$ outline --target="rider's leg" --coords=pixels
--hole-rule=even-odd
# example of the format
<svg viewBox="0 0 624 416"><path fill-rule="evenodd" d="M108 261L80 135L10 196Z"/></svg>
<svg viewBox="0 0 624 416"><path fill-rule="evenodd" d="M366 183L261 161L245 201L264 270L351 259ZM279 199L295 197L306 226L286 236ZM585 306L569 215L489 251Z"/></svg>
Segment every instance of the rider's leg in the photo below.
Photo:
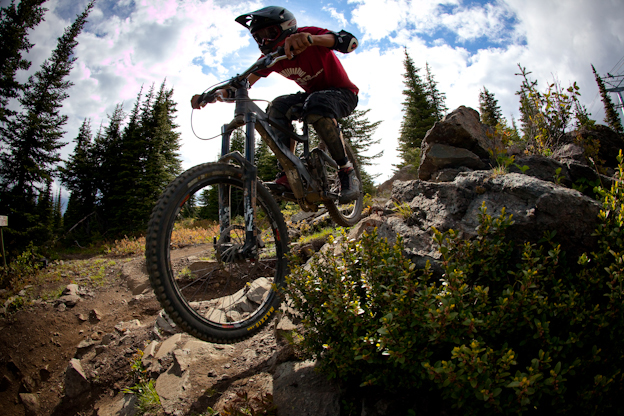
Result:
<svg viewBox="0 0 624 416"><path fill-rule="evenodd" d="M272 101L267 110L267 115L281 126L289 131L294 132L291 118L288 117L288 112L294 105L301 104L305 101L306 95L300 93L296 94L288 95L278 97ZM264 183L272 190L281 192L291 190L287 177L278 162L278 167L279 171L274 182L270 182ZM274 132L278 141L294 153L296 144L294 140L290 139L286 134L275 128Z"/></svg>
<svg viewBox="0 0 624 416"><path fill-rule="evenodd" d="M341 182L340 203L346 203L354 200L359 197L359 184L356 173L346 154L344 142L339 128L335 119L314 114L309 114L306 118L308 123L312 124L315 130L327 147L331 156L340 167L338 174Z"/></svg>
<svg viewBox="0 0 624 416"><path fill-rule="evenodd" d="M340 203L345 203L356 199L359 195L359 184L356 173L346 154L344 142L336 120L348 116L356 108L358 100L357 95L347 89L334 89L312 93L306 100L303 109L307 122L312 125L319 136L326 145L332 157L340 167L339 174L341 185Z"/></svg>

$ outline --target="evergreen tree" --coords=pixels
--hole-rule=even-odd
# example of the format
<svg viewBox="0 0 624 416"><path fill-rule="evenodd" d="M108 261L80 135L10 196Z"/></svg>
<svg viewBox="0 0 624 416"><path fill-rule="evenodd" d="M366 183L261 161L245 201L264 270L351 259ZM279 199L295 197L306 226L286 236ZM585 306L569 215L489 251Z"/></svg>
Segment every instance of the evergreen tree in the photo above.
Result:
<svg viewBox="0 0 624 416"><path fill-rule="evenodd" d="M85 119L79 131L73 153L63 167L59 168L62 183L70 193L68 204L64 217L64 223L67 227L66 232L94 212L96 199L97 189L96 185L98 180L96 163L94 152L94 145L92 137L90 119ZM87 237L90 232L89 221L83 225L87 232L81 233L81 237Z"/></svg>
<svg viewBox="0 0 624 416"><path fill-rule="evenodd" d="M175 116L176 111L175 104L172 99L173 90L166 88L164 81L157 94L152 86L144 97L139 93L134 107L129 116L127 125L121 128L126 116L120 104L109 118L109 124L101 138L96 140L96 152L100 167L98 188L101 196L98 202L103 217L106 222L105 227L113 236L142 232L146 225L153 207L165 187L181 171L181 162L179 158L179 135L176 131Z"/></svg>
<svg viewBox="0 0 624 416"><path fill-rule="evenodd" d="M2 142L12 151L10 155L3 154L2 177L10 181L10 186L36 196L38 187L46 182L49 177L53 176L53 170L60 160L59 149L66 144L60 141L64 133L62 129L67 121L67 116L60 114L62 103L68 96L67 90L73 85L67 78L77 58L72 54L77 43L76 38L82 29L94 3L90 3L87 8L65 32L60 38L51 58L43 63L41 69L28 79L23 97L19 101L24 111L14 119L9 121L3 131Z"/></svg>
<svg viewBox="0 0 624 416"><path fill-rule="evenodd" d="M219 217L218 202L218 193L216 185L204 190L200 193L197 203L198 201L197 218L202 219L214 221L218 221Z"/></svg>
<svg viewBox="0 0 624 416"><path fill-rule="evenodd" d="M218 186L211 186L201 192L197 201L198 208L195 211L197 218L218 221ZM246 136L243 128L237 128L232 133L230 137L230 152L237 151L244 155L245 140ZM230 194L232 201L231 206L233 209L231 216L243 215L242 207L240 201L243 195L242 190L233 190ZM257 150L256 155L256 162L258 161L259 155ZM272 180L275 175L268 180ZM268 165L264 167L268 168Z"/></svg>
<svg viewBox="0 0 624 416"><path fill-rule="evenodd" d="M143 115L141 129L145 140L144 144L145 154L141 159L143 163L143 172L139 179L139 189L132 190L140 197L135 208L133 228L138 231L145 228L150 214L164 188L181 172L181 163L178 151L180 147L179 138L181 133L174 131L178 127L175 123L175 116L176 110L175 103L172 99L174 89L166 89L165 82L163 82L154 100L148 116Z"/></svg>
<svg viewBox="0 0 624 416"><path fill-rule="evenodd" d="M481 122L487 125L494 127L501 122L503 118L502 113L494 94L489 92L484 85L483 90L479 92L479 110L481 117Z"/></svg>
<svg viewBox="0 0 624 416"><path fill-rule="evenodd" d="M127 125L121 130L121 121L119 125L120 131L117 145L119 149L117 155L111 155L117 166L108 193L109 208L107 212L107 229L116 235L131 233L138 227L136 223L141 220L142 211L140 207L146 191L141 189L147 156L146 142L151 122L151 115L154 98L154 87L152 86L141 103L142 87L138 95L133 109L130 114ZM122 120L126 120L124 115Z"/></svg>
<svg viewBox="0 0 624 416"><path fill-rule="evenodd" d="M40 193L37 201L36 212L38 220L38 223L36 228L38 236L38 243L47 242L52 238L54 225L54 203L52 193L52 180L50 177L46 182L46 186L43 192Z"/></svg>
<svg viewBox="0 0 624 416"><path fill-rule="evenodd" d="M398 149L402 161L397 165L398 169L412 163L416 168L419 164L420 158L420 146L427 132L434 124L436 120L436 111L429 99L427 93L427 87L423 82L418 74L421 68L416 68L413 61L405 49L405 57L404 64L405 68L404 79L405 88L402 93L406 97L403 106L404 117L401 126L400 136L398 139L399 144Z"/></svg>
<svg viewBox="0 0 624 416"><path fill-rule="evenodd" d="M426 65L426 92L430 103L433 108L436 121L440 121L444 116L448 110L445 104L446 95L438 90L436 82L427 62Z"/></svg>
<svg viewBox="0 0 624 416"><path fill-rule="evenodd" d="M605 110L605 117L604 121L608 124L607 125L620 134L624 134L624 129L620 120L619 116L607 91L604 82L597 72L594 66L592 64L592 69L598 86L601 97Z"/></svg>
<svg viewBox="0 0 624 416"><path fill-rule="evenodd" d="M167 90L163 81L152 109L152 132L147 143L145 178L148 182L145 189L150 188L148 197L153 204L162 191L181 171L181 164L179 152L180 145L179 141L180 133L175 131L178 126L175 122L176 104L172 99L173 89Z"/></svg>
<svg viewBox="0 0 624 416"><path fill-rule="evenodd" d="M105 229L111 224L111 220L115 214L123 209L124 203L123 198L117 195L118 190L116 185L120 179L122 148L122 124L126 117L122 104L118 104L111 115L108 115L109 120L108 124L103 131L100 129L94 141L93 157L96 162L97 170L96 176L97 180L96 184L98 191L97 204L99 213Z"/></svg>
<svg viewBox="0 0 624 416"><path fill-rule="evenodd" d="M279 171L277 165L277 159L276 157L266 143L261 139L256 142L256 165L258 169L258 177L265 182L274 180Z"/></svg>
<svg viewBox="0 0 624 416"><path fill-rule="evenodd" d="M0 190L2 204L12 217L11 226L7 229L11 247L18 252L31 241L41 245L46 234L35 231L46 225L40 223L35 203L48 182L52 179L56 165L60 160L60 148L65 145L60 141L64 133L63 128L67 121L67 116L60 114L62 103L68 96L67 90L73 85L67 78L75 61L74 50L77 44L76 38L82 30L94 3L90 3L58 40L57 47L34 75L30 77L19 100L22 110L18 115L9 119L2 128L1 142L5 152L0 153L0 179L2 183Z"/></svg>
<svg viewBox="0 0 624 416"><path fill-rule="evenodd" d="M30 68L31 63L21 55L28 52L33 45L28 40L28 31L36 26L42 21L45 10L41 5L45 0L21 0L17 7L14 0L12 0L10 5L0 9L0 124L5 123L10 117L15 115L15 111L9 110L8 105L11 99L18 98L22 85L15 79L16 71L21 70L26 70Z"/></svg>
<svg viewBox="0 0 624 416"><path fill-rule="evenodd" d="M246 135L243 128L236 128L232 133L230 140L230 152L239 151L244 157L245 145Z"/></svg>
<svg viewBox="0 0 624 416"><path fill-rule="evenodd" d="M381 157L384 152L383 150L373 155L366 155L372 146L380 143L381 139L374 140L372 137L381 122L382 121L370 122L366 116L370 110L356 110L347 117L338 121L342 131L343 137L351 146L360 164L360 169L363 183L364 193L375 194L374 180L376 176L372 176L366 171L366 167L375 164L373 161Z"/></svg>
<svg viewBox="0 0 624 416"><path fill-rule="evenodd" d="M54 199L53 210L53 235L58 236L63 230L63 226L62 203L62 193L60 187Z"/></svg>

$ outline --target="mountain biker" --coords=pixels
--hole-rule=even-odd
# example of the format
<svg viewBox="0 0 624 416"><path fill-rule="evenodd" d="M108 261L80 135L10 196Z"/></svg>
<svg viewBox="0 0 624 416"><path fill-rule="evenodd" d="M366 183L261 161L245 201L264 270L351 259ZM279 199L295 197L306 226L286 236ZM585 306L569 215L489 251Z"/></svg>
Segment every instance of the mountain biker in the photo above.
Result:
<svg viewBox="0 0 624 416"><path fill-rule="evenodd" d="M358 102L358 89L349 79L343 67L333 51L348 53L353 51L357 46L357 38L344 30L337 33L317 27L297 27L295 16L284 7L270 6L238 17L234 20L249 29L263 56L272 52L283 45L288 59L280 61L271 67L251 74L248 78L250 85L276 71L287 78L296 82L304 91L299 93L281 96L274 99L267 110L268 115L287 130L294 131L292 123L294 119L303 118L312 125L327 147L332 157L340 167L338 174L341 182L340 203L345 203L357 199L359 195L358 179L352 164L348 159L338 125L337 120L347 116L354 110ZM291 190L287 177L283 171L278 174L275 182L266 183L270 189L280 191ZM294 153L296 142L275 128L278 139ZM233 91L219 90L217 99L233 98ZM192 108L199 109L199 95L195 95L191 100ZM294 111L298 106L300 110Z"/></svg>

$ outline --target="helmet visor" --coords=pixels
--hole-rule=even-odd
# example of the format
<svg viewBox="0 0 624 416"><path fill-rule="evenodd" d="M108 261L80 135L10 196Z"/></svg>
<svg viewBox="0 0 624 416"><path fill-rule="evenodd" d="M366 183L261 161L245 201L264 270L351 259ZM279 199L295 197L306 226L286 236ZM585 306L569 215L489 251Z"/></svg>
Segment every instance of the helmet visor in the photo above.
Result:
<svg viewBox="0 0 624 416"><path fill-rule="evenodd" d="M276 40L281 35L282 31L281 26L278 24L259 29L251 34L259 45L263 45Z"/></svg>

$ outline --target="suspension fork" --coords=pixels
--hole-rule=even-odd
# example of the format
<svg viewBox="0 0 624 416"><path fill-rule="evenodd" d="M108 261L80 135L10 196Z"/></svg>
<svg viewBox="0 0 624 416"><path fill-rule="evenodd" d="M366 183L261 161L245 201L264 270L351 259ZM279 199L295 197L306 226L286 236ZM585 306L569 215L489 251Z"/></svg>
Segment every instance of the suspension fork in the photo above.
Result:
<svg viewBox="0 0 624 416"><path fill-rule="evenodd" d="M242 254L247 258L257 258L257 228L255 225L257 194L257 168L255 164L255 132L256 114L252 112L248 112L245 117L246 129L245 154L244 185L244 193L243 198L244 208L245 234L245 243Z"/></svg>
<svg viewBox="0 0 624 416"><path fill-rule="evenodd" d="M257 229L255 225L257 194L257 168L254 163L255 157L255 138L254 134L256 119L256 113L248 112L245 116L246 133L244 157L238 152L230 152L230 138L232 130L232 124L222 126L222 161L234 160L243 167L243 209L245 236L245 243L239 250L237 255L243 258L257 258ZM220 242L225 244L232 242L227 230L231 227L232 203L231 186L219 184L219 220L221 237Z"/></svg>
<svg viewBox="0 0 624 416"><path fill-rule="evenodd" d="M219 234L224 240L219 243L229 243L230 241L229 234L225 234L224 231L229 228L231 223L230 190L230 186L222 184L218 184L218 206L220 231ZM227 124L222 126L221 132L222 138L221 155L227 155L230 150L230 144L231 130Z"/></svg>

